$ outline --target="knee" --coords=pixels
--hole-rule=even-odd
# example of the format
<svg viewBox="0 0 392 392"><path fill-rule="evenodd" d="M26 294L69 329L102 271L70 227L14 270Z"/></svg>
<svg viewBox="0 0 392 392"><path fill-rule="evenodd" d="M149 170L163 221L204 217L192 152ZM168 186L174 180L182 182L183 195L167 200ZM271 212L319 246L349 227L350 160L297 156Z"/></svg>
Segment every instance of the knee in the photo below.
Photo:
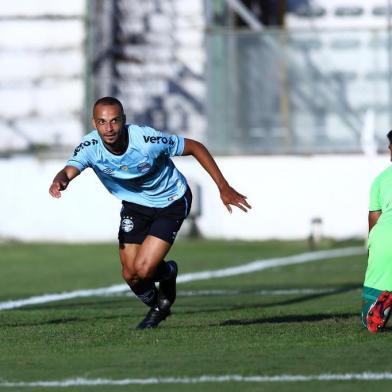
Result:
<svg viewBox="0 0 392 392"><path fill-rule="evenodd" d="M151 278L153 276L154 270L150 264L147 260L140 260L133 264L131 268L126 265L123 265L122 272L122 276L125 281L129 284L134 285L138 283L139 281Z"/></svg>
<svg viewBox="0 0 392 392"><path fill-rule="evenodd" d="M127 266L123 265L122 270L122 276L123 278L128 284L133 285L137 284L138 283L140 279L133 269L128 268Z"/></svg>
<svg viewBox="0 0 392 392"><path fill-rule="evenodd" d="M154 272L154 268L152 267L152 263L148 262L150 261L146 259L140 259L142 260L137 260L135 264L135 271L138 278L142 280L151 278Z"/></svg>

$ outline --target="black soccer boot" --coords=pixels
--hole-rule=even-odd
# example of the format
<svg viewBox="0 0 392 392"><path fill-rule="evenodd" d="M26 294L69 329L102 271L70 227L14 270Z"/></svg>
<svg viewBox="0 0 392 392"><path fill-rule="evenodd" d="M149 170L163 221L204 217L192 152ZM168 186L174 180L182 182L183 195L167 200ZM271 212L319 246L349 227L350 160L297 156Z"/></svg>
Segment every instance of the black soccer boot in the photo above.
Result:
<svg viewBox="0 0 392 392"><path fill-rule="evenodd" d="M158 305L159 309L164 310L169 310L175 301L176 297L176 280L178 272L178 268L177 263L173 260L169 260L167 263L171 265L173 271L172 275L169 279L159 282L158 301Z"/></svg>
<svg viewBox="0 0 392 392"><path fill-rule="evenodd" d="M154 328L158 327L159 323L165 320L170 314L170 309L164 310L157 309L153 308L151 308L143 320L138 324L136 328L139 329L143 329Z"/></svg>

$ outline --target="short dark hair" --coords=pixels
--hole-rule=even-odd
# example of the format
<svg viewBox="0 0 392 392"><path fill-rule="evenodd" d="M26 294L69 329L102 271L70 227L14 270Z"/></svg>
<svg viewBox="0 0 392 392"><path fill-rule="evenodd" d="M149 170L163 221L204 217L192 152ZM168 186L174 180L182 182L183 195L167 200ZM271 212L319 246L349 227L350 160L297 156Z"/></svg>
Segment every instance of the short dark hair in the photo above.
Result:
<svg viewBox="0 0 392 392"><path fill-rule="evenodd" d="M390 144L392 144L392 130L391 130L387 133L387 137L388 139Z"/></svg>
<svg viewBox="0 0 392 392"><path fill-rule="evenodd" d="M101 98L96 101L93 107L93 112L97 106L102 104L103 105L118 105L121 109L121 110L124 114L124 111L122 103L116 98L110 96L106 96Z"/></svg>

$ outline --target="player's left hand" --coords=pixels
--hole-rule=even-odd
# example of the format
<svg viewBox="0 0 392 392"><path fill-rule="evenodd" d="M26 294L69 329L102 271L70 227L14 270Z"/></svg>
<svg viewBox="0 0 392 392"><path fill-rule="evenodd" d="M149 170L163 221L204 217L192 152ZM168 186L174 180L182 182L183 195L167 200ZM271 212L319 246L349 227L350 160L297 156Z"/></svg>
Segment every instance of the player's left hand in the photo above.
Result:
<svg viewBox="0 0 392 392"><path fill-rule="evenodd" d="M232 213L232 210L231 205L235 206L245 212L252 208L248 202L246 201L247 197L241 194L229 185L227 183L227 186L226 186L220 190L220 196L224 205L225 205L229 212Z"/></svg>

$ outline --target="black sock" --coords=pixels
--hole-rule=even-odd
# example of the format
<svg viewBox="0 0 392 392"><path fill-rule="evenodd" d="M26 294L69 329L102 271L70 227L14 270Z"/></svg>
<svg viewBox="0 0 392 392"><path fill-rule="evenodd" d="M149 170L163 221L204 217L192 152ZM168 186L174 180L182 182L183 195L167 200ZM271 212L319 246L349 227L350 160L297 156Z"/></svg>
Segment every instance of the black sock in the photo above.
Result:
<svg viewBox="0 0 392 392"><path fill-rule="evenodd" d="M154 307L154 308L158 306L158 291L153 281L151 280L144 280L134 285L129 285L134 294L145 304L150 307Z"/></svg>
<svg viewBox="0 0 392 392"><path fill-rule="evenodd" d="M163 259L158 265L151 279L155 282L161 282L170 279L173 275L174 271L174 267L171 263L165 262Z"/></svg>

